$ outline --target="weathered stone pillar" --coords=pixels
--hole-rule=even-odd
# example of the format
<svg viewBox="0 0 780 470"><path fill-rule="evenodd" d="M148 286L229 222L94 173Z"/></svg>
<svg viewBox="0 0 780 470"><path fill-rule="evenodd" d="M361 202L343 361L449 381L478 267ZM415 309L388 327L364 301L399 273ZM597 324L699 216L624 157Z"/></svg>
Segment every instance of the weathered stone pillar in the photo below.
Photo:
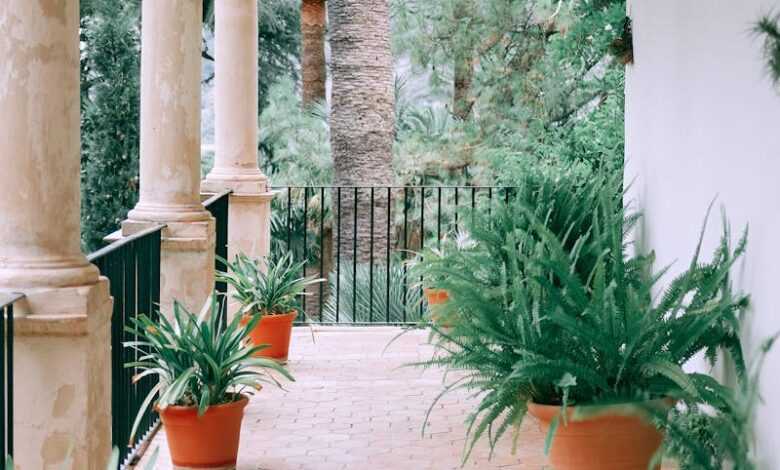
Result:
<svg viewBox="0 0 780 470"><path fill-rule="evenodd" d="M256 0L221 0L215 4L215 33L216 73L215 77L216 137L215 166L203 182L203 193L212 194L229 189L233 191L229 204L229 256L231 260L238 251L260 259L270 252L270 204L273 194L268 190L267 177L259 170L257 153L258 139L258 73L257 68L258 46L258 12Z"/></svg>
<svg viewBox="0 0 780 470"><path fill-rule="evenodd" d="M110 330L111 302L106 279L87 261L80 249L79 0L3 0L0 4L0 144L0 276L0 290L25 292L27 299L17 305L15 328L15 453L18 470L57 468L103 470L110 454L111 440Z"/></svg>
<svg viewBox="0 0 780 470"><path fill-rule="evenodd" d="M142 22L140 199L122 226L123 235L129 235L156 223L164 223L161 259L161 308L166 314L170 312L173 299L178 300L192 310L199 311L214 286L214 253L215 233L214 220L200 203L200 100L202 2L197 0L143 1Z"/></svg>

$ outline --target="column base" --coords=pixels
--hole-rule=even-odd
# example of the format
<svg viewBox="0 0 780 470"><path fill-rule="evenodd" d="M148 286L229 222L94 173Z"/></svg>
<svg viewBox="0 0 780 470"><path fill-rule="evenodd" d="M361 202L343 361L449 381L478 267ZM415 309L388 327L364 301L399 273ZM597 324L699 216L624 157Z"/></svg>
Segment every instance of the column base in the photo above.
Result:
<svg viewBox="0 0 780 470"><path fill-rule="evenodd" d="M2 289L27 291L31 288L38 288L65 287L87 285L97 282L99 275L98 269L87 261L83 255L68 257L46 257L26 259L13 259L0 262L0 285Z"/></svg>
<svg viewBox="0 0 780 470"><path fill-rule="evenodd" d="M214 289L215 245L215 219L209 215L208 220L193 222L166 222L166 227L162 230L161 261L160 269L161 275L160 298L161 311L168 319L172 318L172 310L174 298L193 313L198 313ZM127 236L149 227L153 223L128 220L122 223L123 236Z"/></svg>
<svg viewBox="0 0 780 470"><path fill-rule="evenodd" d="M268 189L268 178L258 170L239 174L218 173L216 169L211 171L201 183L201 194L216 194L226 190L232 190L234 194L243 194L252 195L266 193Z"/></svg>
<svg viewBox="0 0 780 470"><path fill-rule="evenodd" d="M229 197L228 222L228 258L231 262L238 253L243 253L254 259L264 259L270 254L271 242L271 202L275 196L275 192L241 193L234 192ZM232 319L241 306L229 296L228 305L228 321Z"/></svg>
<svg viewBox="0 0 780 470"><path fill-rule="evenodd" d="M15 344L14 404L15 450L16 468L26 470L49 468L104 470L111 455L111 366L110 323L113 303L109 293L107 278L100 278L96 284L62 289L43 289L27 291L27 296L15 310Z"/></svg>
<svg viewBox="0 0 780 470"><path fill-rule="evenodd" d="M170 204L159 204L140 202L128 213L127 220L133 222L142 224L152 222L158 223L179 222L190 222L207 221L210 217L209 212L199 203L174 205Z"/></svg>

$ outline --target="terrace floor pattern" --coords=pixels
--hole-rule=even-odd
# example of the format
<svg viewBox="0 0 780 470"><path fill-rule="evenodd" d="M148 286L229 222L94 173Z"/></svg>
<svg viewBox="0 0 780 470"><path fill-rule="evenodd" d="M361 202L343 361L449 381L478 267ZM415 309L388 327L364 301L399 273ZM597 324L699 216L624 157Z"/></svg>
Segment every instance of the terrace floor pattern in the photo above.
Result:
<svg viewBox="0 0 780 470"><path fill-rule="evenodd" d="M428 332L419 330L409 332L388 345L401 329L389 327L324 327L308 328L295 328L288 368L297 380L281 390L268 387L252 398L243 423L238 470L454 470L460 468L466 430L463 422L476 403L465 391L454 392L442 399L434 409L424 435L421 431L426 411L442 389L444 376L440 369L423 370L403 365L431 357L434 348L427 344ZM530 417L522 429L516 454L512 455L510 433L500 442L492 459L488 460L489 450L485 441L478 445L464 468L484 470L507 469L545 469L542 452L544 436ZM162 430L156 436L149 449L161 447L157 470L172 470Z"/></svg>

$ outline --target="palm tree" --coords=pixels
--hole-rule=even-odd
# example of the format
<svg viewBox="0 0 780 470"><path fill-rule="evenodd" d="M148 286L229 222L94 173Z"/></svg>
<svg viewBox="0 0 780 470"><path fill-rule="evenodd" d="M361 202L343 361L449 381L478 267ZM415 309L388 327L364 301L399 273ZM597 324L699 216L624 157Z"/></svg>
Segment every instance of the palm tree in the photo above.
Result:
<svg viewBox="0 0 780 470"><path fill-rule="evenodd" d="M330 120L331 142L335 174L334 181L337 186L380 186L392 184L392 148L395 130L393 62L390 46L389 0L327 0L332 57L332 91ZM351 260L355 255L359 261L368 261L373 240L374 259L383 257L388 243L387 224L388 196L386 191L376 191L373 207L373 238L371 230L372 208L370 190L358 191L358 200L356 204L354 190L342 190L339 218L341 225L340 242L341 256ZM353 251L353 235L357 247Z"/></svg>
<svg viewBox="0 0 780 470"><path fill-rule="evenodd" d="M324 45L326 24L326 11L325 0L301 0L301 50L302 102L305 107L317 102L323 102L326 98L326 62Z"/></svg>

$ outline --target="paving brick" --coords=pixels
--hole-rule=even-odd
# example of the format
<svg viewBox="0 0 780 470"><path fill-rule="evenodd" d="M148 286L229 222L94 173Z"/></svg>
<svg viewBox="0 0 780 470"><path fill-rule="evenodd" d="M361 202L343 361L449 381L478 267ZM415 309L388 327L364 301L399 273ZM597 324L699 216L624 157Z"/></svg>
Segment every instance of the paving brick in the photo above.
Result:
<svg viewBox="0 0 780 470"><path fill-rule="evenodd" d="M442 371L413 369L402 365L432 356L433 349L426 344L427 332L415 331L404 335L383 351L399 330L385 327L365 328L317 328L314 343L309 328L295 329L288 367L297 380L283 391L268 387L251 399L243 425L238 470L460 470L465 433L464 419L476 404L466 392L457 392L443 399L434 407L424 437L421 429L427 410L442 388ZM474 470L543 469L546 461L541 453L544 437L529 419L522 431L517 455L512 455L509 436L497 445L494 458L488 462L489 449L485 442L480 443L464 468ZM164 433L159 432L150 448L161 447L157 470L171 470Z"/></svg>

